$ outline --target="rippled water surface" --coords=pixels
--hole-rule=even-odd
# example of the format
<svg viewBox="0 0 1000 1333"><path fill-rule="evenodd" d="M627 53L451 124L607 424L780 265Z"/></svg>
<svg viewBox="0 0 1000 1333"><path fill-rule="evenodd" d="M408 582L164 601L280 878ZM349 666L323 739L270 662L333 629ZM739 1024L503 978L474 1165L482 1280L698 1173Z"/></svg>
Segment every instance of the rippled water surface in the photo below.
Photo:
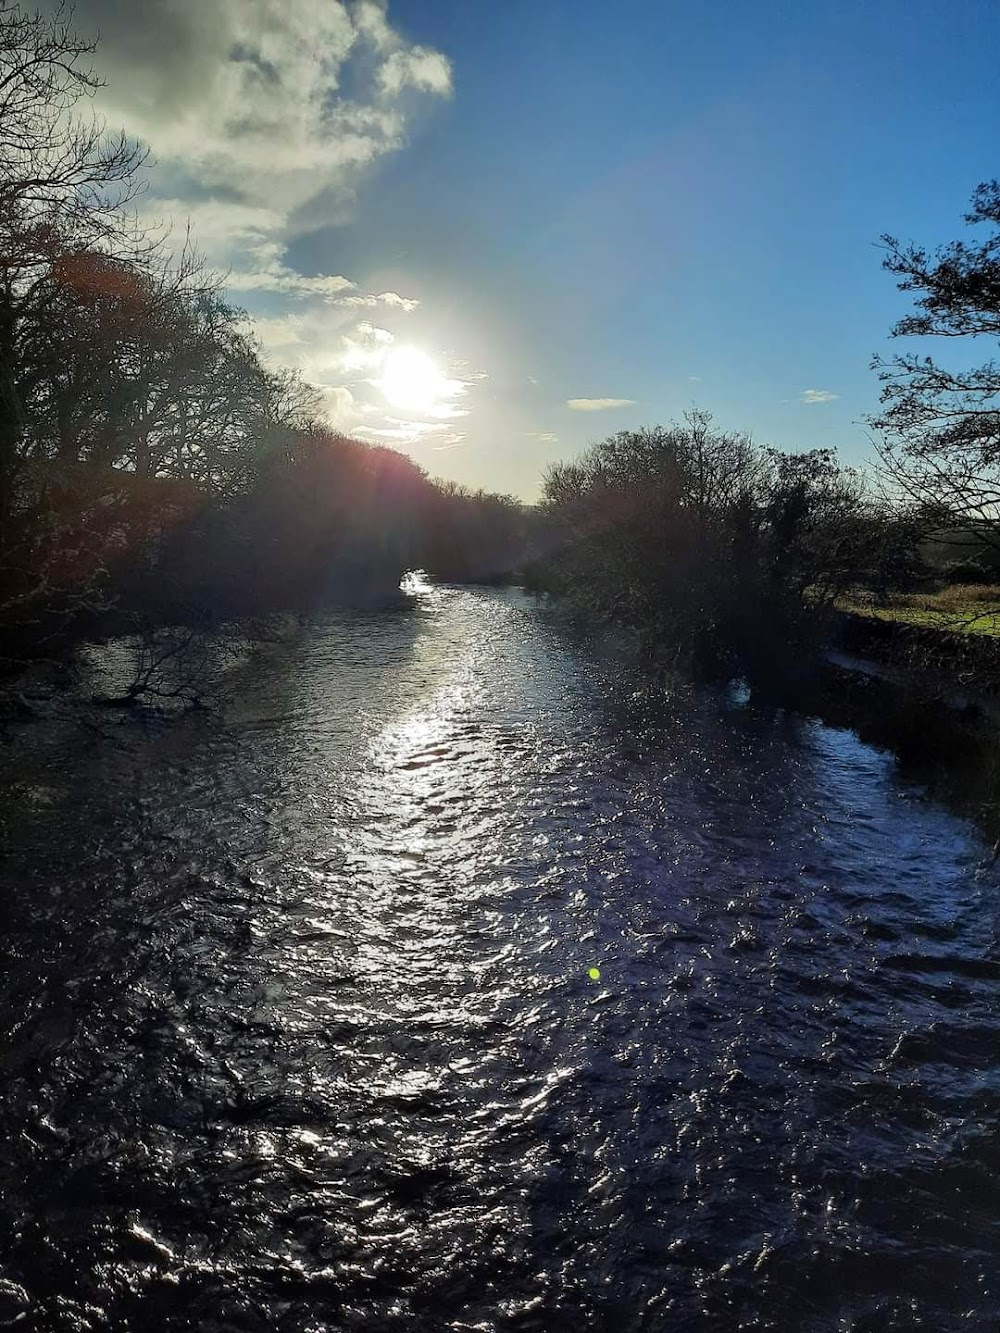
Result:
<svg viewBox="0 0 1000 1333"><path fill-rule="evenodd" d="M245 670L239 701L222 717L79 728L21 774L32 822L16 831L3 865L2 1119L0 1153L0 1321L43 1330L797 1330L992 1330L997 1316L997 876L975 831L899 779L892 759L819 724L706 696L676 701L653 721L629 702L632 687L520 594L437 589L408 611L334 616Z"/></svg>

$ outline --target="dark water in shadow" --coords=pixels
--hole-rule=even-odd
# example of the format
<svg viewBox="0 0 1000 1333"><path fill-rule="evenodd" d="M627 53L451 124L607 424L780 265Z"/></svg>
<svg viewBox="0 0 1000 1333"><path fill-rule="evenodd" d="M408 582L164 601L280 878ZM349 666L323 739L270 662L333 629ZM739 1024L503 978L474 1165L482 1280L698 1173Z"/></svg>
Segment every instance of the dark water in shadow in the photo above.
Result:
<svg viewBox="0 0 1000 1333"><path fill-rule="evenodd" d="M592 661L545 612L515 593L441 590L410 612L333 617L246 672L241 702L225 716L75 736L21 771L22 818L3 866L2 1113L0 1156L0 1323L23 1313L19 1329L398 1330L983 1330L995 1327L1000 1085L997 1069L997 876L975 831L898 778L892 760L841 731L701 695L641 722L627 681Z"/></svg>

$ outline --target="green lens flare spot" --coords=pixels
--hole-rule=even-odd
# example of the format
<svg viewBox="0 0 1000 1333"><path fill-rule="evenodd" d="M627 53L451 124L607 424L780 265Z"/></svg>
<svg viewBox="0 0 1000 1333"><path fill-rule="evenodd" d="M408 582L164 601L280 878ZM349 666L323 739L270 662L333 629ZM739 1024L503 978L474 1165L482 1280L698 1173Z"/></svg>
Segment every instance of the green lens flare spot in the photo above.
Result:
<svg viewBox="0 0 1000 1333"><path fill-rule="evenodd" d="M595 966L588 969L588 977L594 981L599 981L601 978L601 970Z"/></svg>

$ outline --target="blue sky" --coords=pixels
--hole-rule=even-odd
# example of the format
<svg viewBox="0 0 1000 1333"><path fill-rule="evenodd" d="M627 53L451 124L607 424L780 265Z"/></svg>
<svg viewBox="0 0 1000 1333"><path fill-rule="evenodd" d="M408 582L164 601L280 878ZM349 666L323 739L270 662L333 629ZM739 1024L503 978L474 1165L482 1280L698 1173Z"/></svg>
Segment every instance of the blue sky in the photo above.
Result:
<svg viewBox="0 0 1000 1333"><path fill-rule="evenodd" d="M407 450L433 473L532 497L545 465L618 428L677 416L693 403L781 448L835 445L853 462L867 450L863 417L875 407L877 387L868 363L906 304L880 266L877 238L884 230L932 244L956 237L974 184L1000 172L1000 6L993 0L891 0L836 4L762 0L720 5L629 0L614 7L585 0L405 0L343 7L332 0L213 0L209 31L205 0L148 6L144 36L122 0L91 0L77 8L80 25L102 22L108 113L148 137L159 160L151 196L173 220L187 212L211 260L233 271L234 295L253 312L266 345L325 387L329 410L343 427ZM184 96L151 98L142 67L184 57L185 42L203 64ZM231 62L234 44L264 53L280 93L267 105ZM254 120L255 157L227 170L246 142L243 113ZM317 111L309 131L295 98L305 86ZM567 402L607 399L620 405L582 411Z"/></svg>

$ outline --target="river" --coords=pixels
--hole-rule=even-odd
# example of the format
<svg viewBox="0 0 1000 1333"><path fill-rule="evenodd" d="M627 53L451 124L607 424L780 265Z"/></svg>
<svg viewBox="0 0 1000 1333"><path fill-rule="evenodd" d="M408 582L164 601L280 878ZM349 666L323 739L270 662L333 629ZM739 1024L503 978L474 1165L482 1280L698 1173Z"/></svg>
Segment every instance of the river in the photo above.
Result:
<svg viewBox="0 0 1000 1333"><path fill-rule="evenodd" d="M22 763L4 861L0 1185L0 1326L45 1330L477 1330L933 1330L993 1330L998 1313L998 874L979 834L850 732L717 693L678 693L654 708L613 659L599 657L543 607L519 592L443 588L423 591L409 610L331 615L242 669L239 694L222 716L128 719L68 730Z"/></svg>

